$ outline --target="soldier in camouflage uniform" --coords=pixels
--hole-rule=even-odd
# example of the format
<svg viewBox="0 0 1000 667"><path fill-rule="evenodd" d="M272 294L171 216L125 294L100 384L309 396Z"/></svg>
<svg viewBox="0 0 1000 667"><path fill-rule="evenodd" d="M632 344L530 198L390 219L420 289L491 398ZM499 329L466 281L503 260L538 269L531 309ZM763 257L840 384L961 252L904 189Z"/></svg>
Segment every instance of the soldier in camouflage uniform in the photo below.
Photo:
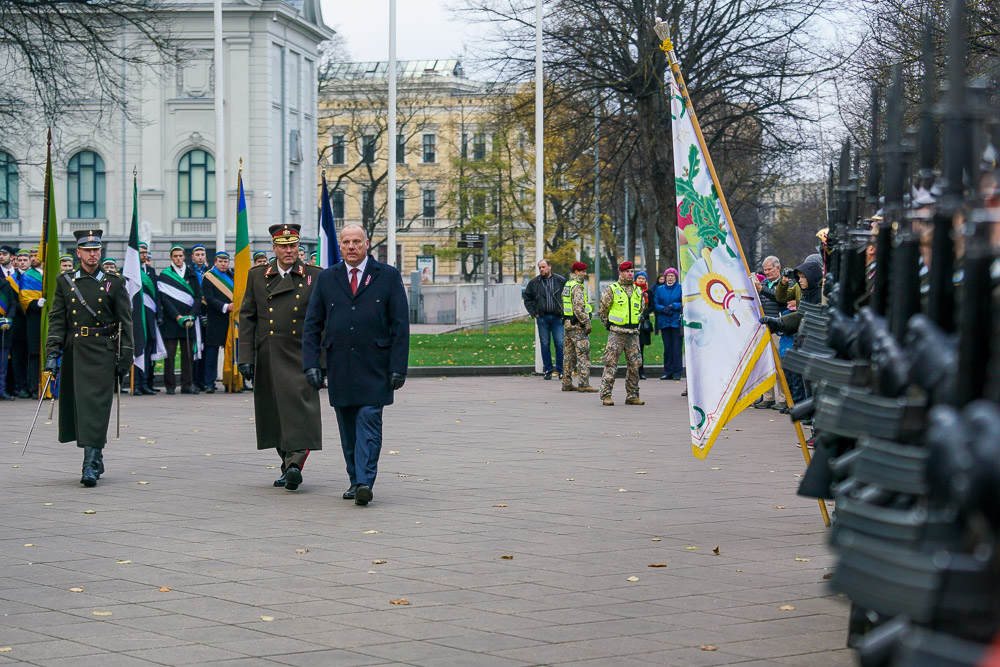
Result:
<svg viewBox="0 0 1000 667"><path fill-rule="evenodd" d="M619 265L619 280L604 291L599 302L598 315L605 328L609 330L608 342L603 358L604 368L600 391L600 395L604 406L614 406L611 396L619 357L624 349L626 356L626 405L645 405L639 397L639 369L642 363L642 359L638 341L639 325L644 306L642 291L633 283L634 267L632 262L626 261Z"/></svg>
<svg viewBox="0 0 1000 667"><path fill-rule="evenodd" d="M590 345L589 336L592 330L591 319L592 306L589 304L584 283L587 275L587 265L582 262L575 262L572 266L572 274L562 291L565 338L564 343L564 372L562 382L562 391L596 392L598 390L590 385ZM573 386L572 376L575 371L580 376L578 388Z"/></svg>

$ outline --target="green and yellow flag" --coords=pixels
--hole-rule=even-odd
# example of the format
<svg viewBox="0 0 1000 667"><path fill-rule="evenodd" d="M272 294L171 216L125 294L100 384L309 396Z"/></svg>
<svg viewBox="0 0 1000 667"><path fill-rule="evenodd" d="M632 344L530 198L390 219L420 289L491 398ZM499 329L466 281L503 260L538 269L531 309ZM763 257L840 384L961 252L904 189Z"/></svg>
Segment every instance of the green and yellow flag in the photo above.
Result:
<svg viewBox="0 0 1000 667"><path fill-rule="evenodd" d="M228 392L235 392L241 390L243 385L241 376L238 371L239 311L246 288L251 261L246 203L242 181L242 163L238 175L236 245L235 243L234 271L233 308L230 314L230 327L226 342L224 358L223 382Z"/></svg>
<svg viewBox="0 0 1000 667"><path fill-rule="evenodd" d="M38 258L41 264L42 272L42 295L45 300L41 313L40 334L40 349L44 352L46 344L50 308L55 293L56 281L60 272L60 252L58 238L58 226L54 196L54 181L53 177L51 153L52 133L49 127L44 193L44 214L41 239ZM45 383L40 383L40 387Z"/></svg>

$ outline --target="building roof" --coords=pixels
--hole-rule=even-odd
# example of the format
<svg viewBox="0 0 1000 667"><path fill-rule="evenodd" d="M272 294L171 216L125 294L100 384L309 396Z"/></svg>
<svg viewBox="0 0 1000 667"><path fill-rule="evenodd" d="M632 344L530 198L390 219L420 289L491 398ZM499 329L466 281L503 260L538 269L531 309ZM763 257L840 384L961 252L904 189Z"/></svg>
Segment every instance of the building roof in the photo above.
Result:
<svg viewBox="0 0 1000 667"><path fill-rule="evenodd" d="M425 60L397 61L397 78L405 78L438 77L447 78L466 79L460 59L442 59L440 60ZM347 62L333 64L328 73L329 78L333 80L342 79L383 79L387 77L388 71L388 61L370 61L368 62Z"/></svg>

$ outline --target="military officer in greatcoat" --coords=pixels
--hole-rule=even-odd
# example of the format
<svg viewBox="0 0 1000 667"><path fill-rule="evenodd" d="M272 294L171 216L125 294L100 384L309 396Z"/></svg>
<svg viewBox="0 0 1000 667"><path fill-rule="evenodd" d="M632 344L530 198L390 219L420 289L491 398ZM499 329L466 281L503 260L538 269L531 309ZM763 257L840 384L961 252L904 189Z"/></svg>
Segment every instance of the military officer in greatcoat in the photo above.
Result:
<svg viewBox="0 0 1000 667"><path fill-rule="evenodd" d="M322 434L319 395L309 385L302 372L303 362L302 338L307 307L321 268L304 264L298 256L300 224L277 224L270 227L275 258L267 264L251 268L239 314L239 372L254 383L255 423L258 449L276 448L282 460L281 475L273 484L293 492L302 482L302 469L310 451L322 449Z"/></svg>
<svg viewBox="0 0 1000 667"><path fill-rule="evenodd" d="M94 487L104 470L103 457L116 382L129 371L133 360L131 306L124 279L119 275L106 272L100 267L102 230L79 230L75 232L80 265L78 269L61 273L57 280L49 316L45 370L53 376L61 375L59 393L59 442L75 441L84 451L81 484Z"/></svg>

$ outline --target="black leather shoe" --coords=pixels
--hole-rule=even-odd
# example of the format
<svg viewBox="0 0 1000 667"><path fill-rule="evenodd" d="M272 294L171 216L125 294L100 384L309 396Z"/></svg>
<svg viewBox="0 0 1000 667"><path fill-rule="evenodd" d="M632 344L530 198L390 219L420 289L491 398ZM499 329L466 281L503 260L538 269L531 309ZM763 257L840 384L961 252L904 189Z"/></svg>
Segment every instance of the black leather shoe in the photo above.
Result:
<svg viewBox="0 0 1000 667"><path fill-rule="evenodd" d="M351 500L355 499L356 493L357 485L351 485L349 489L343 493L343 499L347 500Z"/></svg>
<svg viewBox="0 0 1000 667"><path fill-rule="evenodd" d="M176 393L175 390L176 389L172 389L168 388L167 390L166 388L166 394L169 395L173 395Z"/></svg>
<svg viewBox="0 0 1000 667"><path fill-rule="evenodd" d="M154 387L149 387L149 390L153 393L160 393L161 389L157 387L153 386Z"/></svg>
<svg viewBox="0 0 1000 667"><path fill-rule="evenodd" d="M286 475L283 473L278 479L274 480L273 485L275 487L286 487Z"/></svg>
<svg viewBox="0 0 1000 667"><path fill-rule="evenodd" d="M287 469L284 476L285 480L284 488L289 491L293 491L297 489L302 482L302 475L299 468L292 466Z"/></svg>
<svg viewBox="0 0 1000 667"><path fill-rule="evenodd" d="M216 393L217 389L215 385L213 384L204 389L204 392L208 394L212 394Z"/></svg>
<svg viewBox="0 0 1000 667"><path fill-rule="evenodd" d="M671 378L671 376L665 374L659 377L660 380L670 380Z"/></svg>
<svg viewBox="0 0 1000 667"><path fill-rule="evenodd" d="M84 447L84 458L82 466L82 475L80 481L84 486L89 488L96 486L98 479L96 473L97 468L96 463L97 449L93 447Z"/></svg>
<svg viewBox="0 0 1000 667"><path fill-rule="evenodd" d="M644 374L640 373L639 375L639 379L642 380L646 380L647 378Z"/></svg>
<svg viewBox="0 0 1000 667"><path fill-rule="evenodd" d="M548 371L544 373L543 378L546 380L551 380L552 376L552 371Z"/></svg>
<svg viewBox="0 0 1000 667"><path fill-rule="evenodd" d="M23 389L14 393L17 398L26 399L32 398L31 394L26 390Z"/></svg>
<svg viewBox="0 0 1000 667"><path fill-rule="evenodd" d="M4 400L11 401L16 400L14 396L10 394L6 393L2 393L1 395L0 393L0 400Z"/></svg>
<svg viewBox="0 0 1000 667"><path fill-rule="evenodd" d="M372 490L369 486L362 484L358 484L355 493L355 505L367 505L373 498Z"/></svg>

